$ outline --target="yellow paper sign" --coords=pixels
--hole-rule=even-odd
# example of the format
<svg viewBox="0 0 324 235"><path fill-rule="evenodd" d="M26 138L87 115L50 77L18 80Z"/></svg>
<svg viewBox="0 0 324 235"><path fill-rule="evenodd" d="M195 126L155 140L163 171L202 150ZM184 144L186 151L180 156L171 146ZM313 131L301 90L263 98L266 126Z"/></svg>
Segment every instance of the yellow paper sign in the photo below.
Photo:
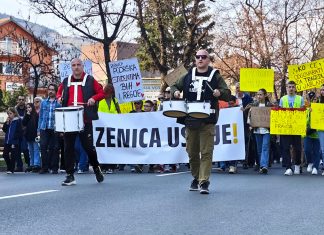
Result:
<svg viewBox="0 0 324 235"><path fill-rule="evenodd" d="M318 103L311 103L311 110L312 108L311 117L311 128L314 129L320 130L324 130L324 104Z"/></svg>
<svg viewBox="0 0 324 235"><path fill-rule="evenodd" d="M280 110L271 110L270 119L270 133L272 134L285 135L306 135L306 124L307 126L306 119L307 115L306 114L306 110L302 111L298 110L282 109L278 109Z"/></svg>
<svg viewBox="0 0 324 235"><path fill-rule="evenodd" d="M246 91L255 92L262 88L266 89L267 92L273 92L274 90L274 70L270 69L266 69L246 68L241 68L240 71L240 90L242 91Z"/></svg>
<svg viewBox="0 0 324 235"><path fill-rule="evenodd" d="M288 65L289 80L295 81L297 91L301 91L314 88L317 88L324 84L324 58L322 59L299 65Z"/></svg>

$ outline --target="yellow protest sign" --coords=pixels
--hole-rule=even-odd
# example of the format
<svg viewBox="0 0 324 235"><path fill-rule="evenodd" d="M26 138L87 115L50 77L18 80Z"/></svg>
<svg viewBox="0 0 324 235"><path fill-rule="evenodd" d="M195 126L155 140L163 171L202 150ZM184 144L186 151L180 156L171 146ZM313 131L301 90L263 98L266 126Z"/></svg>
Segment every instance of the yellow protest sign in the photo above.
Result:
<svg viewBox="0 0 324 235"><path fill-rule="evenodd" d="M240 90L242 91L246 91L255 92L262 88L266 89L267 92L273 92L274 90L274 70L270 69L245 68L241 68L240 71Z"/></svg>
<svg viewBox="0 0 324 235"><path fill-rule="evenodd" d="M306 135L306 119L307 115L306 114L306 110L290 109L272 109L270 115L270 133L272 134L285 135Z"/></svg>
<svg viewBox="0 0 324 235"><path fill-rule="evenodd" d="M317 88L324 84L324 58L322 59L299 65L288 65L288 68L289 80L295 81L297 91L301 91L314 88Z"/></svg>
<svg viewBox="0 0 324 235"><path fill-rule="evenodd" d="M311 117L311 128L314 129L320 130L324 130L324 104L318 103L311 103L311 110L312 108Z"/></svg>

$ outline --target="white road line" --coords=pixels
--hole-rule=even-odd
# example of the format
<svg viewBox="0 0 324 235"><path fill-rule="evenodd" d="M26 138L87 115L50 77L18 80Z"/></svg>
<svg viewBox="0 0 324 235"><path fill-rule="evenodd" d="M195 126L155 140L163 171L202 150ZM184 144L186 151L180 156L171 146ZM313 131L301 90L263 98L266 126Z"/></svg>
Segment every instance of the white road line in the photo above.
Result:
<svg viewBox="0 0 324 235"><path fill-rule="evenodd" d="M186 171L184 172L171 173L165 174L155 175L161 177L162 176L166 176L175 175L188 173L191 171Z"/></svg>
<svg viewBox="0 0 324 235"><path fill-rule="evenodd" d="M47 191L31 192L32 193L19 194L6 196L0 197L0 200L14 198L28 196L41 194L55 192L60 190L47 190Z"/></svg>

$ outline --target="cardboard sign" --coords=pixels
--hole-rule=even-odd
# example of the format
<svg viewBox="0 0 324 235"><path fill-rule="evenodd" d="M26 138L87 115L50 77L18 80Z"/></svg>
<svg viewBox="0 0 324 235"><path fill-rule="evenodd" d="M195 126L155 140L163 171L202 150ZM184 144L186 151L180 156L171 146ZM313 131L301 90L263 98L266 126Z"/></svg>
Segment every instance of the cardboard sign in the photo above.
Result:
<svg viewBox="0 0 324 235"><path fill-rule="evenodd" d="M259 127L270 128L270 114L271 108L269 107L251 107L250 115L251 119L250 125L253 127Z"/></svg>
<svg viewBox="0 0 324 235"><path fill-rule="evenodd" d="M323 83L324 85L324 59L320 59L309 63L307 63L300 65L288 65L289 80L295 81L297 91L301 91L320 87Z"/></svg>
<svg viewBox="0 0 324 235"><path fill-rule="evenodd" d="M306 120L307 116L306 111L305 109L273 109L271 110L270 121L270 134L287 135L299 135L303 136L306 135L306 127L307 125Z"/></svg>
<svg viewBox="0 0 324 235"><path fill-rule="evenodd" d="M171 86L176 83L176 81L186 74L187 72L186 68L185 68L182 63L182 65L181 65L168 74L167 75L165 78L165 82L170 86Z"/></svg>
<svg viewBox="0 0 324 235"><path fill-rule="evenodd" d="M320 103L311 103L311 110L312 108L311 117L311 128L319 130L324 131L324 104Z"/></svg>
<svg viewBox="0 0 324 235"><path fill-rule="evenodd" d="M130 101L144 100L144 92L142 84L142 79L140 70L137 58L132 58L118 61L110 62L109 65L110 72L112 77L112 81L115 89L116 98L118 99L119 103L132 102Z"/></svg>
<svg viewBox="0 0 324 235"><path fill-rule="evenodd" d="M273 92L274 90L274 70L270 69L245 68L241 68L240 71L240 91L256 92L260 89L262 88L264 89L268 92Z"/></svg>

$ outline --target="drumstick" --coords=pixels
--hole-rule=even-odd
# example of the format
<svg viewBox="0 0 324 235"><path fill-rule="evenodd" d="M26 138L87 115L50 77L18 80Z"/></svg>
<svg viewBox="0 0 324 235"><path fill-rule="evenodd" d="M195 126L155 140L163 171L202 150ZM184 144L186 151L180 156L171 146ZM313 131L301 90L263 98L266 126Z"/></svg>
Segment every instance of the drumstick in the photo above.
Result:
<svg viewBox="0 0 324 235"><path fill-rule="evenodd" d="M208 82L206 82L206 84L210 89L213 93L214 92L213 88L210 86Z"/></svg>

